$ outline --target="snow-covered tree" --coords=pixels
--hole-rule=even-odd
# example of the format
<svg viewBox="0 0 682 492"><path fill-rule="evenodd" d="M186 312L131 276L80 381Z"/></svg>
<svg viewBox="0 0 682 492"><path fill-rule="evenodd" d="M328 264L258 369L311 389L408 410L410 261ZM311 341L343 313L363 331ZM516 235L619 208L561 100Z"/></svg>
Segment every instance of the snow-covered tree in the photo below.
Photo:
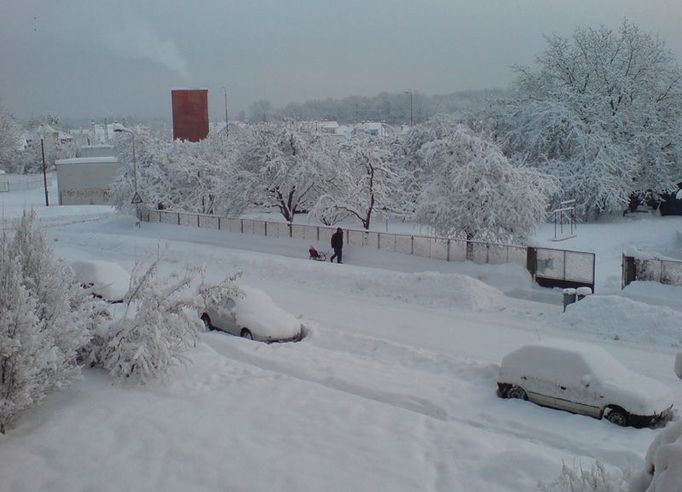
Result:
<svg viewBox="0 0 682 492"><path fill-rule="evenodd" d="M373 215L377 211L383 214L402 211L400 200L403 196L398 166L394 165L393 156L385 140L364 136L356 136L343 146L337 167L335 179L328 181L326 192L320 198L310 214L324 220L328 220L338 214L350 216L359 219L364 229L369 229Z"/></svg>
<svg viewBox="0 0 682 492"><path fill-rule="evenodd" d="M227 179L223 194L229 202L229 210L233 213L240 213L249 206L278 209L287 222L293 222L295 214L307 211L315 204L319 196L319 190L324 189L328 181L334 178L334 164L337 158L332 141L326 136L306 131L296 125L290 123L277 125L265 124L257 126Z"/></svg>
<svg viewBox="0 0 682 492"><path fill-rule="evenodd" d="M54 352L49 374L44 375L57 387L67 384L81 372L78 363L78 351L88 343L90 335L86 325L91 300L78 284L70 267L55 258L51 247L41 227L35 224L35 211L24 213L18 224L15 235L9 246L11 254L20 260L22 268L24 285L36 301L36 315L38 319L39 328L49 339Z"/></svg>
<svg viewBox="0 0 682 492"><path fill-rule="evenodd" d="M460 125L449 135L424 145L421 150L425 163L435 170L424 187L417 206L416 217L419 222L433 226L439 235L471 239L496 241L524 240L533 230L536 223L545 220L548 201L548 195L554 191L555 183L553 179L535 170L514 165L505 157L497 146L474 134Z"/></svg>
<svg viewBox="0 0 682 492"><path fill-rule="evenodd" d="M11 172L16 172L17 162L19 151L20 127L8 113L0 106L0 170Z"/></svg>
<svg viewBox="0 0 682 492"><path fill-rule="evenodd" d="M36 301L22 284L22 276L21 265L18 258L10 256L6 238L0 241L0 433L4 433L7 425L21 412L42 400L50 387L50 381L40 376L48 364L50 346L45 336L41 333L35 311Z"/></svg>
<svg viewBox="0 0 682 492"><path fill-rule="evenodd" d="M188 267L182 275L172 275L167 278L157 279L159 260L156 260L143 274L139 264L133 273L130 290L125 301L125 311L122 317L111 324L107 332L108 340L96 358L112 376L120 378L130 378L142 384L152 379L167 376L172 367L180 363L187 362L183 352L195 345L197 331L202 325L196 313L194 295L188 292L196 270Z"/></svg>
<svg viewBox="0 0 682 492"><path fill-rule="evenodd" d="M670 188L679 171L679 160L682 153L682 71L673 54L657 36L642 31L626 20L618 29L600 28L579 28L570 40L556 35L547 37L547 49L537 57L537 68L519 67L515 93L508 103L491 107L489 127L507 155L526 162L560 178L564 196L575 198L584 217L591 218L605 212L622 209L633 191L652 189L662 191Z"/></svg>
<svg viewBox="0 0 682 492"><path fill-rule="evenodd" d="M70 269L55 259L42 230L34 224L35 213L25 213L17 225L14 238L4 234L0 240L0 338L0 430L22 410L38 402L50 391L68 385L79 373L79 353L88 343L90 336L87 326L87 318L91 307L90 300L76 283Z"/></svg>

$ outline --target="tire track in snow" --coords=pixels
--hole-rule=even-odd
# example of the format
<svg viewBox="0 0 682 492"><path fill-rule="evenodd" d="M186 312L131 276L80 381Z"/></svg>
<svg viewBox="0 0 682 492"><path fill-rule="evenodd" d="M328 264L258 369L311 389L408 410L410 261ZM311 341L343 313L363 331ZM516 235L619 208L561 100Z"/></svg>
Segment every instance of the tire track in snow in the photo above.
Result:
<svg viewBox="0 0 682 492"><path fill-rule="evenodd" d="M567 454L594 458L615 466L630 465L640 459L637 453L630 451L621 451L593 446L594 442L582 442L547 430L526 425L518 420L486 412L477 414L478 418L455 415L447 410L441 405L429 399L411 394L387 391L353 382L334 376L324 376L324 361L330 361L327 349L322 349L312 360L320 360L320 374L313 373L308 369L290 364L281 360L274 360L270 350L258 350L249 353L244 350L251 343L216 332L207 341L216 352L230 359L258 367L263 370L275 372L302 381L319 385L323 387L396 408L445 423L451 422L467 426L485 432L522 439L537 445L552 448ZM296 356L289 359L294 365L303 359L297 350L285 350ZM499 400L501 405L511 404L534 405L529 402L512 402ZM314 349L319 349L305 340L296 345L306 344ZM469 381L456 381L460 385ZM276 351L285 347L276 347ZM345 355L354 355L346 353L339 352ZM477 409L476 402L472 402Z"/></svg>

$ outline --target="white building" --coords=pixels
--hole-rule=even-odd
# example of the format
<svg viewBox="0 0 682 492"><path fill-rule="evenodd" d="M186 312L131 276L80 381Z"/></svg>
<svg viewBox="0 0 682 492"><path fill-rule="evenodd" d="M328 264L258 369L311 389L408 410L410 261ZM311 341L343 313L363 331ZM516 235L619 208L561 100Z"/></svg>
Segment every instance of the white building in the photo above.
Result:
<svg viewBox="0 0 682 492"><path fill-rule="evenodd" d="M91 204L110 204L111 198L110 188L122 168L117 158L108 156L109 157L85 157L66 159L61 159L56 161L59 204L64 205Z"/></svg>

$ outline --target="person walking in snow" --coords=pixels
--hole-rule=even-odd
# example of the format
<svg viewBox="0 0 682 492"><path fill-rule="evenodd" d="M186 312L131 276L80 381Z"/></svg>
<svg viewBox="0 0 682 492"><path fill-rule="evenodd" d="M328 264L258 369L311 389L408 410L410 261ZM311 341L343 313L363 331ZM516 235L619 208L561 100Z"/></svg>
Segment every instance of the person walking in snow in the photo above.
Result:
<svg viewBox="0 0 682 492"><path fill-rule="evenodd" d="M333 262L334 258L337 258L337 263L341 264L342 262L343 235L343 230L339 227L336 231L331 237L331 246L335 253L331 256L330 261Z"/></svg>

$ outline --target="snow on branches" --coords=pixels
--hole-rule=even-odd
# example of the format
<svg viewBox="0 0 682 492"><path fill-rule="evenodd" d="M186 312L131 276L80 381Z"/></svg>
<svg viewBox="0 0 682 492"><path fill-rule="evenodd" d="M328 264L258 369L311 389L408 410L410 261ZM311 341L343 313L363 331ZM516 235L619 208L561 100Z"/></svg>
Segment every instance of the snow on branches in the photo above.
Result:
<svg viewBox="0 0 682 492"><path fill-rule="evenodd" d="M343 146L339 157L336 175L333 180L329 180L325 192L311 211L311 215L322 220L337 215L344 216L352 216L360 221L364 229L369 229L374 211L385 214L399 210L400 197L404 196L401 192L400 170L394 163L393 156L383 140L366 136L356 136Z"/></svg>
<svg viewBox="0 0 682 492"><path fill-rule="evenodd" d="M493 241L508 241L525 239L533 230L536 223L544 220L548 203L548 195L555 190L556 184L552 178L532 169L512 165L497 146L481 138L462 126L458 126L448 135L424 145L420 151L426 164L435 170L424 186L417 206L416 217L421 223L432 225L440 236Z"/></svg>
<svg viewBox="0 0 682 492"><path fill-rule="evenodd" d="M682 151L682 71L671 52L660 39L625 21L618 29L598 28L579 28L570 40L554 35L546 38L547 48L537 57L537 69L519 67L516 91L509 102L491 109L490 129L508 156L526 162L560 178L565 196L576 198L584 218L590 219L604 213L622 209L627 202L630 192L648 190L663 191L670 188L679 172L678 162Z"/></svg>
<svg viewBox="0 0 682 492"><path fill-rule="evenodd" d="M187 267L182 275L174 274L167 278L157 279L159 259L141 273L141 265L137 265L132 277L130 290L125 300L125 311L123 316L113 322L108 330L108 340L102 344L100 352L96 358L112 376L120 378L130 378L140 383L144 383L156 378L165 377L176 364L186 362L184 352L196 344L196 332L202 326L196 312L194 296L188 292L195 272L191 267Z"/></svg>
<svg viewBox="0 0 682 492"><path fill-rule="evenodd" d="M330 142L330 137L308 131L292 123L278 125L262 124L256 126L250 139L241 152L233 170L226 183L225 193L230 201L229 209L234 213L240 213L248 207L277 208L287 222L293 222L295 214L308 211L317 201L321 189L334 177L336 157Z"/></svg>
<svg viewBox="0 0 682 492"><path fill-rule="evenodd" d="M65 386L81 373L78 364L79 352L90 340L87 317L92 309L91 301L76 283L70 268L56 260L42 230L34 224L35 214L31 212L22 216L11 239L6 233L0 239L0 432L23 410L41 401L49 391Z"/></svg>

